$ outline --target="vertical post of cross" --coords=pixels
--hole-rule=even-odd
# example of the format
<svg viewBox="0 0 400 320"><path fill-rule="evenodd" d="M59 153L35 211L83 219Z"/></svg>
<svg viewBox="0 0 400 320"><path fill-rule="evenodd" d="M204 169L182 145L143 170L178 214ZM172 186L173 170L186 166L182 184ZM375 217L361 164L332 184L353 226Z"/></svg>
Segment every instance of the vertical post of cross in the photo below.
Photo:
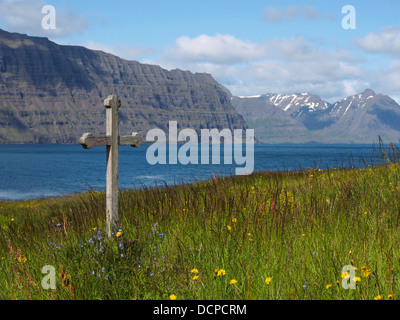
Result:
<svg viewBox="0 0 400 320"><path fill-rule="evenodd" d="M119 109L121 102L115 95L111 95L103 101L106 108L106 136L95 136L90 133L84 133L79 140L79 143L86 149L90 149L94 146L106 146L107 165L106 174L106 230L109 237L111 237L114 232L114 236L119 227L118 210L118 196L119 188L118 184L119 176L119 157L118 153L119 145L129 145L133 147L139 147L142 141L142 137L138 133L134 132L128 136L119 136Z"/></svg>
<svg viewBox="0 0 400 320"><path fill-rule="evenodd" d="M110 238L113 232L115 235L118 228L118 190L119 170L118 166L119 158L118 154L119 142L119 129L118 125L119 119L119 109L121 102L115 95L111 95L104 101L104 105L106 108L106 136L111 138L111 143L106 148L107 159L106 182L106 226L108 235Z"/></svg>

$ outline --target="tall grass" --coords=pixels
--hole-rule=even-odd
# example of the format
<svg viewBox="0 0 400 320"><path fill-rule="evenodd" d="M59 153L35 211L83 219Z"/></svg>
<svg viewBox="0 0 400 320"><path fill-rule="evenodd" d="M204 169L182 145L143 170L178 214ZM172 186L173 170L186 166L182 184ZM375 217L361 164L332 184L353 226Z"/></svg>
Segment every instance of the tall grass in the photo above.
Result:
<svg viewBox="0 0 400 320"><path fill-rule="evenodd" d="M121 191L119 197L120 231L109 240L105 235L105 194L101 192L89 192L74 196L18 202L0 202L0 299L169 299L172 294L178 299L385 299L399 297L400 248L400 171L397 150L392 144L388 151L381 152L383 165L362 169L310 170L291 172L258 172L251 175L214 179L189 185ZM52 265L56 270L56 289L43 289L42 284L44 265ZM348 277L341 271L346 264L356 267L356 288L346 290L341 285Z"/></svg>

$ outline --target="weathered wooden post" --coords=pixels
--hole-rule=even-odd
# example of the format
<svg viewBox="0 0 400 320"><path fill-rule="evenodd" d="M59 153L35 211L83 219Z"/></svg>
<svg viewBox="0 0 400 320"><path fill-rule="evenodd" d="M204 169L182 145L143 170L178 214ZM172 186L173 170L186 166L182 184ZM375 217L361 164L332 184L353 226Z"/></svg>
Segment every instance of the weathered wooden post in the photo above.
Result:
<svg viewBox="0 0 400 320"><path fill-rule="evenodd" d="M106 145L107 162L106 179L106 221L107 233L109 237L118 230L118 216L119 166L119 145L130 145L133 147L139 147L142 141L141 136L136 133L133 133L129 136L119 136L119 109L121 102L115 95L111 95L103 101L106 108L106 136L95 137L93 134L87 133L83 134L79 141L79 142L85 149L89 149L97 145Z"/></svg>

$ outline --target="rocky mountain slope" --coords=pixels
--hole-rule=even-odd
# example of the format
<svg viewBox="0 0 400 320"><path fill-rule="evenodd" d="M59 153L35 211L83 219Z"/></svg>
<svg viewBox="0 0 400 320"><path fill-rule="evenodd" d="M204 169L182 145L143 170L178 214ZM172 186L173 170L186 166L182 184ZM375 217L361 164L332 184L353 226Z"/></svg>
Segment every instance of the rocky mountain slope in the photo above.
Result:
<svg viewBox="0 0 400 320"><path fill-rule="evenodd" d="M249 127L255 129L255 134L260 142L291 142L295 143L312 142L337 143L370 143L377 142L380 136L384 142L398 142L400 138L400 106L389 96L377 94L372 89L368 89L363 92L343 99L332 104L324 101L319 97L308 93L300 93L285 95L271 93L252 97L231 97L232 103L238 112L243 115Z"/></svg>
<svg viewBox="0 0 400 320"><path fill-rule="evenodd" d="M208 74L194 74L188 71L175 70L167 71L158 66L142 64L134 61L128 61L103 52L90 50L83 47L59 45L44 38L6 32L0 29L0 143L77 143L79 137L86 132L103 135L105 131L105 109L102 101L110 94L114 93L121 99L120 118L120 134L129 134L135 130L145 136L148 130L157 127L167 131L168 122L174 120L178 122L178 128L189 127L198 130L202 128L246 128L246 123L233 107L225 89Z"/></svg>

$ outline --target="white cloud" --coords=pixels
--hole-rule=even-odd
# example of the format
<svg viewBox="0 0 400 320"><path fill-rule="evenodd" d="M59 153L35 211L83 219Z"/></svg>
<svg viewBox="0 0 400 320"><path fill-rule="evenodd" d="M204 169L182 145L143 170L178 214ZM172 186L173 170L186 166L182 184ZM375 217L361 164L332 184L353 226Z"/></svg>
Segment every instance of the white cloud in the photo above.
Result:
<svg viewBox="0 0 400 320"><path fill-rule="evenodd" d="M365 77L369 79L371 88L378 92L392 96L400 96L400 59L396 59L391 61L386 65L371 71L365 72Z"/></svg>
<svg viewBox="0 0 400 320"><path fill-rule="evenodd" d="M42 9L47 3L41 0L0 0L0 10L1 14L0 21L8 31L24 33L29 33L29 35L44 36L51 38L61 38L73 34L80 33L87 28L86 18L72 11L60 10L56 7L56 30L46 30L42 28L42 20L45 14L42 14Z"/></svg>
<svg viewBox="0 0 400 320"><path fill-rule="evenodd" d="M209 36L204 34L192 39L186 36L183 36L177 39L174 45L167 47L164 51L164 56L168 59L172 58L173 59L179 58L180 60L198 62L211 62L219 64L230 64L245 61L256 58L264 53L264 48L260 45L238 39L231 35L224 35L218 34L215 36Z"/></svg>
<svg viewBox="0 0 400 320"><path fill-rule="evenodd" d="M339 49L329 51L320 49L314 46L304 38L299 36L287 39L281 38L269 39L260 44L235 38L234 36L218 34L214 36L202 35L194 38L180 37L174 45L170 46L163 52L163 56L152 62L169 69L178 68L195 72L202 72L211 73L215 79L227 87L236 95L248 95L272 92L282 93L287 92L301 92L308 91L322 96L327 99L339 97L348 93L350 84L361 91L365 89L365 83L355 80L362 76L363 71L358 64L359 60L355 58L347 50ZM360 85L353 84L353 80Z"/></svg>
<svg viewBox="0 0 400 320"><path fill-rule="evenodd" d="M354 43L359 47L367 52L384 54L399 58L400 56L400 26L390 26L384 28L377 32L372 32L368 34L363 38L354 39Z"/></svg>
<svg viewBox="0 0 400 320"><path fill-rule="evenodd" d="M264 9L262 18L264 22L274 23L286 21L301 17L307 20L316 20L322 17L320 12L314 7L309 5L306 5L302 7L294 6L289 6L285 8L280 8L272 6L269 6Z"/></svg>

